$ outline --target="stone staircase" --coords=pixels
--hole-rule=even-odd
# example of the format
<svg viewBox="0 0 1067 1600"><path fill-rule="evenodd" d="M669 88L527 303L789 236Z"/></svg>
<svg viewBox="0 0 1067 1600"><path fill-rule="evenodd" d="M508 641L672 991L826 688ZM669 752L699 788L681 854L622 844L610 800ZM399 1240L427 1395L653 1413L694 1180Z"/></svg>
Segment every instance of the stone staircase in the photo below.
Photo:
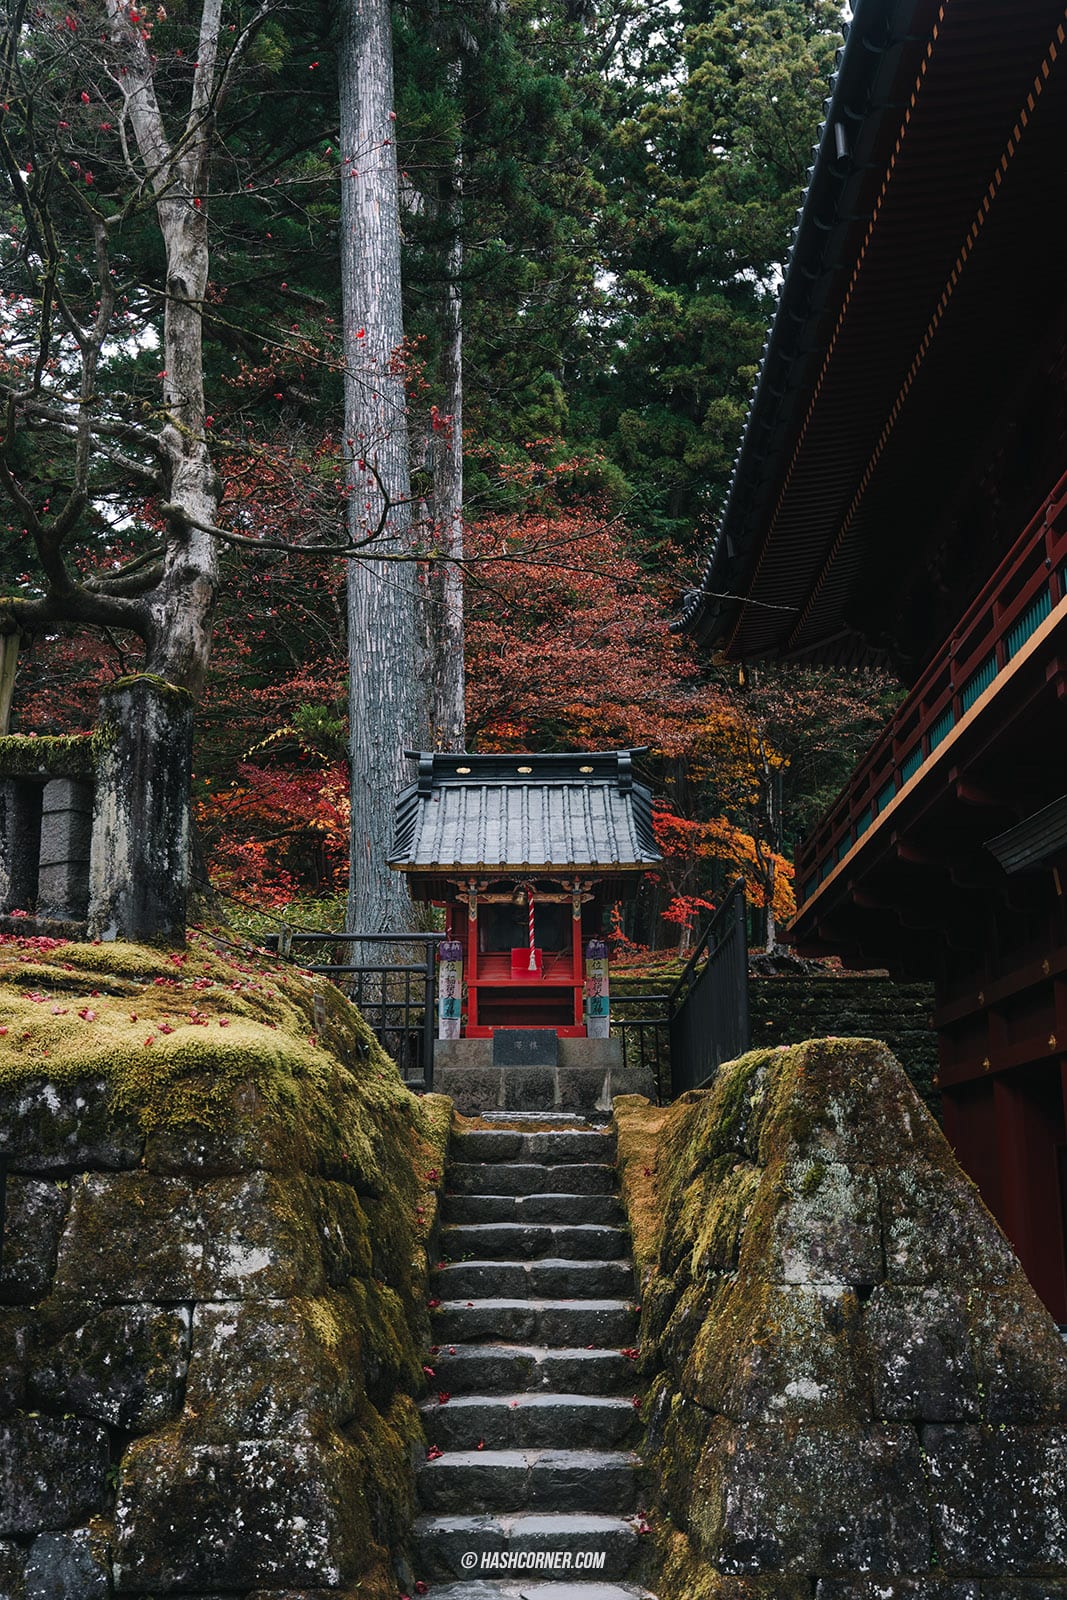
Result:
<svg viewBox="0 0 1067 1600"><path fill-rule="evenodd" d="M640 1530L634 1364L628 1354L637 1337L633 1271L615 1183L614 1136L581 1120L514 1117L499 1128L471 1130L454 1137L447 1177L441 1262L434 1272L432 1394L421 1406L430 1456L417 1475L420 1513L414 1526L414 1568L430 1585L430 1600L652 1600L629 1576L639 1558Z"/></svg>

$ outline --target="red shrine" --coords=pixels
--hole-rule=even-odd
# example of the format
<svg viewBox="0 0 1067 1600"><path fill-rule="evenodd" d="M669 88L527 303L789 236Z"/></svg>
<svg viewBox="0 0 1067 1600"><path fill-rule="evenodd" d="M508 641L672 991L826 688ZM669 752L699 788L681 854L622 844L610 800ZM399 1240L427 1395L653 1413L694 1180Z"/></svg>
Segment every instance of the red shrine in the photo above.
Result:
<svg viewBox="0 0 1067 1600"><path fill-rule="evenodd" d="M839 69L722 521L701 592L690 596L681 624L727 656L851 667L891 664L911 691L798 857L799 908L793 935L800 948L934 980L945 1130L1055 1317L1067 1323L1067 276L1067 21L1061 0L1016 0L1010 7L953 5L924 0L859 0Z"/></svg>
<svg viewBox="0 0 1067 1600"><path fill-rule="evenodd" d="M445 905L448 944L460 947L466 1003L457 1037L490 1039L498 1028L549 1029L561 1038L586 1038L586 945L603 937L606 907L634 890L641 874L661 860L652 832L651 791L634 777L633 759L639 750L553 754L411 754L418 763L418 779L398 796L391 865L406 874L414 899Z"/></svg>

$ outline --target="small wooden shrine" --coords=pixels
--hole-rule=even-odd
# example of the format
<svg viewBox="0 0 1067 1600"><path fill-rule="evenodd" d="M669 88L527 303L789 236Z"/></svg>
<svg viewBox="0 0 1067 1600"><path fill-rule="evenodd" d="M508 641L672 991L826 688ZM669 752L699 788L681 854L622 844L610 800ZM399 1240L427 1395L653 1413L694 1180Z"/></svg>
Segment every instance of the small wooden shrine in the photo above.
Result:
<svg viewBox="0 0 1067 1600"><path fill-rule="evenodd" d="M441 954L461 960L466 1002L453 1037L490 1038L497 1028L540 1028L564 1038L585 1038L586 944L603 938L606 908L635 890L640 875L661 860L653 835L650 790L634 777L633 761L639 750L554 754L410 753L418 763L417 780L398 795L391 866L406 874L414 900L445 906L448 946Z"/></svg>

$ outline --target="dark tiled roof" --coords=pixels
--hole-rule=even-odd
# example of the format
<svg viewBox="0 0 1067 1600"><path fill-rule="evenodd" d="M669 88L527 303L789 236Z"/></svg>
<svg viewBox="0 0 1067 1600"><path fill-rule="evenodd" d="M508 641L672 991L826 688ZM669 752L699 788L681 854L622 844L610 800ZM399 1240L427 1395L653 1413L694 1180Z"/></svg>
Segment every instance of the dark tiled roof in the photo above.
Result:
<svg viewBox="0 0 1067 1600"><path fill-rule="evenodd" d="M653 835L650 790L633 778L631 750L540 755L419 754L419 779L398 795L390 865L409 873L519 869L557 873L562 870L596 868L613 872L643 870L661 860Z"/></svg>
<svg viewBox="0 0 1067 1600"><path fill-rule="evenodd" d="M1054 859L1067 853L1067 796L1063 796L1011 829L987 841L987 847L995 856L1007 873L1011 874L1030 869L1050 866Z"/></svg>

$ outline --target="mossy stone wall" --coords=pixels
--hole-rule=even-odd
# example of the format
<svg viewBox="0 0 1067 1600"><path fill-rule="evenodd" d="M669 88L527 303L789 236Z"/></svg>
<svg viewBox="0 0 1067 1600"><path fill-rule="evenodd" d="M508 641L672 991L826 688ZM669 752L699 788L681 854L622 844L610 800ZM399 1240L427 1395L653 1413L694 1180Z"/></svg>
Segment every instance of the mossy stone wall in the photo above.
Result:
<svg viewBox="0 0 1067 1600"><path fill-rule="evenodd" d="M790 1044L831 1036L882 1039L910 1077L927 1105L936 1112L941 1097L933 1082L938 1070L937 1035L931 1023L935 997L932 984L897 982L886 977L789 975L753 976L750 981L751 1041L753 1048Z"/></svg>
<svg viewBox="0 0 1067 1600"><path fill-rule="evenodd" d="M652 1585L662 1600L1039 1600L1067 1600L1067 1354L1059 1334L994 1222L891 1053L871 1040L836 1039L749 1054L723 1068L712 1089L687 1095L665 1112L633 1097L616 1101L620 1162L641 1280L640 1370L650 1384L644 1410L660 1571Z"/></svg>
<svg viewBox="0 0 1067 1600"><path fill-rule="evenodd" d="M411 1096L336 990L294 974L270 1011L259 975L240 965L225 986L189 974L199 1016L228 1022L235 1007L257 1005L273 1050L261 1071L221 1055L213 1075L211 1036L201 1021L185 1027L201 1044L199 1059L151 1077L110 1073L102 1034L99 1071L34 1069L31 1025L0 1039L0 1155L6 1172L6 1214L0 1267L0 1595L12 1600L50 1596L287 1594L396 1600L395 1564L413 1513L413 1465L424 1449L415 1400L424 1383L419 1352L428 1341L427 1250L433 1237L451 1108L444 1098ZM148 977L142 1000L95 998L82 1008L83 1060L107 1011L167 998L175 1018L141 1048L147 1060L179 1038L179 994ZM51 970L35 949L23 970L77 985L82 977L60 947ZM315 995L326 998L328 1042L294 1036ZM78 1009L45 1000L36 1006L43 1028L79 1019ZM98 969L86 981L120 990L133 980ZM140 963L149 974L165 958L144 951ZM223 989L224 1016L211 1006L214 988ZM201 965L221 979L227 970L212 958ZM228 1049L237 1024L216 1036Z"/></svg>

